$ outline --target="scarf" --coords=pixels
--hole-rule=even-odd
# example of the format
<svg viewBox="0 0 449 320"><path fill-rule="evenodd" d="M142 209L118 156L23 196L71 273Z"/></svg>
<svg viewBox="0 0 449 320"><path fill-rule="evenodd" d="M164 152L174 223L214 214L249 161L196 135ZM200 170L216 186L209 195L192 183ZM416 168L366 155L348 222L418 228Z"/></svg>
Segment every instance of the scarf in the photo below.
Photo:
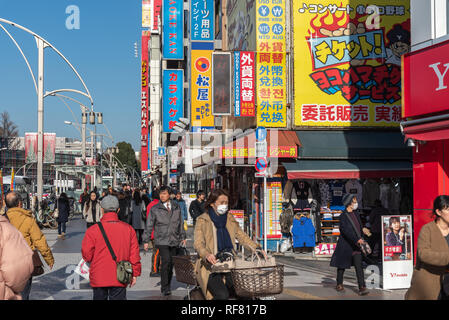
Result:
<svg viewBox="0 0 449 320"><path fill-rule="evenodd" d="M227 219L227 215L228 213L221 215L216 214L213 208L209 208L208 213L217 230L217 238L218 252L225 251L230 251L233 249L233 245L228 231L226 227Z"/></svg>
<svg viewBox="0 0 449 320"><path fill-rule="evenodd" d="M91 209L93 221L95 223L97 223L96 218L96 210L97 200L93 201L91 201Z"/></svg>

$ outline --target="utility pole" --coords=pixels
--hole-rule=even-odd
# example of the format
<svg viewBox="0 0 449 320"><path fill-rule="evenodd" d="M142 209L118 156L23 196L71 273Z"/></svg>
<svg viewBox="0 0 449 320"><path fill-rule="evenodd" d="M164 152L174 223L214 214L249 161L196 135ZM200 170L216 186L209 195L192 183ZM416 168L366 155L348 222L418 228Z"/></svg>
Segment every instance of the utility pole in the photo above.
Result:
<svg viewBox="0 0 449 320"><path fill-rule="evenodd" d="M38 155L37 164L37 191L38 201L40 205L42 200L43 190L43 148L44 132L43 134L44 126L44 54L45 44L43 40L36 37L36 40L38 48L38 148L37 157ZM41 210L39 204L39 210Z"/></svg>

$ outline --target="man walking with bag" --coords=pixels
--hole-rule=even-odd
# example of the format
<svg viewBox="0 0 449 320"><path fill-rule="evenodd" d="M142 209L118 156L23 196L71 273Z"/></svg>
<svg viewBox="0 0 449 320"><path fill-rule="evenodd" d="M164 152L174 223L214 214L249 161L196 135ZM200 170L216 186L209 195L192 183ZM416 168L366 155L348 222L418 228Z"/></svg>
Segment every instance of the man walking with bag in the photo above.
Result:
<svg viewBox="0 0 449 320"><path fill-rule="evenodd" d="M90 264L90 284L93 289L93 300L126 300L126 288L128 284L130 288L136 284L137 278L141 273L141 266L139 248L135 231L130 225L118 219L119 203L117 197L110 195L106 195L102 200L100 204L103 215L101 222L93 226L88 229L82 242L82 256L84 260Z"/></svg>
<svg viewBox="0 0 449 320"><path fill-rule="evenodd" d="M159 195L160 202L153 206L150 211L147 221L143 237L144 246L144 250L148 252L151 234L154 226L154 245L159 250L161 258L161 266L160 270L161 276L161 291L164 296L172 295L170 285L173 273L173 265L172 256L176 256L178 245L186 246L186 234L184 228L184 224L180 208L176 201L170 200L170 189L164 186L160 188Z"/></svg>

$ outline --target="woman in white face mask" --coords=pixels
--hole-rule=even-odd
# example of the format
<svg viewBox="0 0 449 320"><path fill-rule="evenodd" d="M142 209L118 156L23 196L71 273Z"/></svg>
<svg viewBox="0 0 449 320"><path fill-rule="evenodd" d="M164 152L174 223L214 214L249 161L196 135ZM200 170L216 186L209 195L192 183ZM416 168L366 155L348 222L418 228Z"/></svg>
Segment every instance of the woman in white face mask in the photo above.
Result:
<svg viewBox="0 0 449 320"><path fill-rule="evenodd" d="M248 250L252 251L260 246L251 240L242 230L232 214L228 213L229 195L226 190L216 189L211 192L204 209L207 211L197 218L194 234L194 247L200 257L197 262L196 267L197 279L204 295L206 299L223 300L229 299L230 293L233 293L233 286L230 272L212 272L211 267L218 262L220 262L220 258L225 257L224 253L230 253L235 252L235 239Z"/></svg>

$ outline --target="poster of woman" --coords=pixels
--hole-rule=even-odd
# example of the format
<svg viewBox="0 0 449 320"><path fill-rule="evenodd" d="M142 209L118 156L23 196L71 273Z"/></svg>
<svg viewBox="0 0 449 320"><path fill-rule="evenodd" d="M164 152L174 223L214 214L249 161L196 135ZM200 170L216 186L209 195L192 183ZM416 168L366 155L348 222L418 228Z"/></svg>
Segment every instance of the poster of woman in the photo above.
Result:
<svg viewBox="0 0 449 320"><path fill-rule="evenodd" d="M384 249L383 251L384 261L412 260L412 251L411 216L382 216L383 225Z"/></svg>

